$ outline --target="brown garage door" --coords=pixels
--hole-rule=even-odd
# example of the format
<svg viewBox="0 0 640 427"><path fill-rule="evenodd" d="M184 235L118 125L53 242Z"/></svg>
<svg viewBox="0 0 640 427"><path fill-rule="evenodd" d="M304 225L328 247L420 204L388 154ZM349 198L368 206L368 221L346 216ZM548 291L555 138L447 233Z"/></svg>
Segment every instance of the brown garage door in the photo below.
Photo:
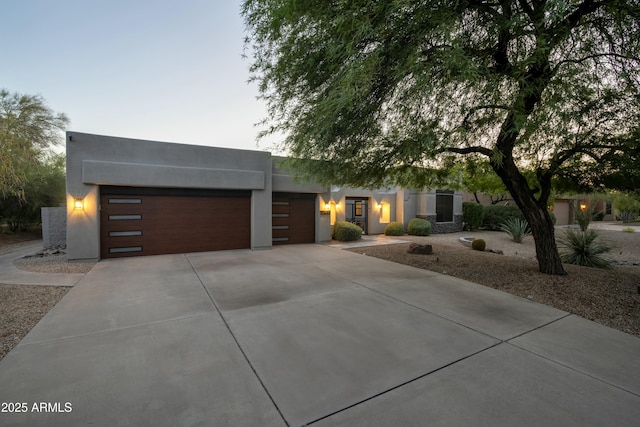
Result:
<svg viewBox="0 0 640 427"><path fill-rule="evenodd" d="M294 193L273 193L272 198L272 234L273 244L315 243L315 214L316 194Z"/></svg>
<svg viewBox="0 0 640 427"><path fill-rule="evenodd" d="M101 187L101 257L105 258L221 250L249 248L251 236L250 213L250 191L220 191L173 189L154 189L123 187Z"/></svg>

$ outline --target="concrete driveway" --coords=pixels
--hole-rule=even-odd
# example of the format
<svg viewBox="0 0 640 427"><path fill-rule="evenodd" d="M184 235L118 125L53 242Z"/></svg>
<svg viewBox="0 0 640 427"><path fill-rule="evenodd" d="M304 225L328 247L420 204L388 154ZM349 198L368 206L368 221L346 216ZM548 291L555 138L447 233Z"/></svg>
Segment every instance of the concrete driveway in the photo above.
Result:
<svg viewBox="0 0 640 427"><path fill-rule="evenodd" d="M294 245L263 251L246 250L108 260L97 264L0 364L0 425L196 426L405 425L462 426L637 426L640 415L640 339L545 306L458 279L320 245Z"/></svg>

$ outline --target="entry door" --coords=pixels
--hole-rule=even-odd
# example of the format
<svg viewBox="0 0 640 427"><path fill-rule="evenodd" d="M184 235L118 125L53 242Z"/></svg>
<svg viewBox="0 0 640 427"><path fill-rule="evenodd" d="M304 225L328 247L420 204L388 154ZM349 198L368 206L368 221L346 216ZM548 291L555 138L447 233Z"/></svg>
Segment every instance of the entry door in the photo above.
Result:
<svg viewBox="0 0 640 427"><path fill-rule="evenodd" d="M368 198L364 198L346 197L346 204L345 217L346 221L353 223L357 225L362 229L364 234L368 234L368 226L367 222L368 216Z"/></svg>

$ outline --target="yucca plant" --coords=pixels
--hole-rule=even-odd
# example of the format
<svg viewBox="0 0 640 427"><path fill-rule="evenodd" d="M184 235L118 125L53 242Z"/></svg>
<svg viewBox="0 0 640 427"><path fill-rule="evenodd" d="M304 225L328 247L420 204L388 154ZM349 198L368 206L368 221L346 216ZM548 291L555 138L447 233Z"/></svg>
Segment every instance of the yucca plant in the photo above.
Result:
<svg viewBox="0 0 640 427"><path fill-rule="evenodd" d="M523 238L531 234L531 231L528 224L526 220L516 217L512 217L504 221L500 226L500 230L505 232L511 236L514 242L522 243Z"/></svg>
<svg viewBox="0 0 640 427"><path fill-rule="evenodd" d="M558 239L559 245L561 250L560 255L562 261L571 264L590 267L603 268L609 268L611 263L600 255L611 251L611 246L599 239L598 233L594 230L578 231L569 229L564 236Z"/></svg>

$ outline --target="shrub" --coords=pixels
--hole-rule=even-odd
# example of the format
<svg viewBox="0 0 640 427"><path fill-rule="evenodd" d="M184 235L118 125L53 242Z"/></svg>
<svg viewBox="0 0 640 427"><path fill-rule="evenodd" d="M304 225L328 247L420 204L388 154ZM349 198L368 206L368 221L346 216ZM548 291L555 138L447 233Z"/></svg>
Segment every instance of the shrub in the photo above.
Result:
<svg viewBox="0 0 640 427"><path fill-rule="evenodd" d="M431 234L431 223L424 219L418 218L414 218L409 221L407 229L407 233L410 235L423 236L427 236Z"/></svg>
<svg viewBox="0 0 640 427"><path fill-rule="evenodd" d="M611 247L606 243L601 241L598 234L595 230L577 231L569 229L564 236L558 239L561 249L560 256L562 261L571 264L590 267L603 268L611 267L609 261L600 256L610 251Z"/></svg>
<svg viewBox="0 0 640 427"><path fill-rule="evenodd" d="M334 225L332 236L333 240L344 241L353 241L361 239L362 233L362 229L355 224L349 222L343 221L336 221Z"/></svg>
<svg viewBox="0 0 640 427"><path fill-rule="evenodd" d="M518 218L509 218L500 226L500 230L505 232L511 236L514 242L518 243L522 243L523 238L531 234L530 228L526 220Z"/></svg>
<svg viewBox="0 0 640 427"><path fill-rule="evenodd" d="M627 227L622 230L624 232L631 233L635 232L635 229L631 227Z"/></svg>
<svg viewBox="0 0 640 427"><path fill-rule="evenodd" d="M500 225L510 218L524 218L520 210L517 206L509 206L492 205L484 207L484 214L483 227L492 230L500 231Z"/></svg>
<svg viewBox="0 0 640 427"><path fill-rule="evenodd" d="M482 251L484 251L486 248L486 244L485 240L480 238L477 238L472 241L471 246L473 250Z"/></svg>
<svg viewBox="0 0 640 427"><path fill-rule="evenodd" d="M621 211L618 217L624 223L630 223L635 221L637 216L634 212L630 211Z"/></svg>
<svg viewBox="0 0 640 427"><path fill-rule="evenodd" d="M403 223L397 222L391 222L386 226L384 230L384 234L388 236L400 236L404 235L404 227Z"/></svg>
<svg viewBox="0 0 640 427"><path fill-rule="evenodd" d="M469 230L473 231L479 228L483 225L484 213L484 208L481 204L473 202L464 202L462 206L463 210L463 222L467 225Z"/></svg>

